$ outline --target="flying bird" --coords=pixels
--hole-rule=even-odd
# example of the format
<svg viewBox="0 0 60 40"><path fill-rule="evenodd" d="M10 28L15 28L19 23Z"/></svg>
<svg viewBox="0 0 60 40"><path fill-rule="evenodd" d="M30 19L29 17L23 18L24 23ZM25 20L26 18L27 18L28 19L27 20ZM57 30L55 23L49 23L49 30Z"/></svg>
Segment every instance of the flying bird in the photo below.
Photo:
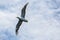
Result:
<svg viewBox="0 0 60 40"><path fill-rule="evenodd" d="M17 17L19 20L16 26L16 36L18 33L18 31L23 21L24 22L29 22L25 19L26 9L26 8L28 4L27 2L22 9L21 12L21 18L19 17Z"/></svg>

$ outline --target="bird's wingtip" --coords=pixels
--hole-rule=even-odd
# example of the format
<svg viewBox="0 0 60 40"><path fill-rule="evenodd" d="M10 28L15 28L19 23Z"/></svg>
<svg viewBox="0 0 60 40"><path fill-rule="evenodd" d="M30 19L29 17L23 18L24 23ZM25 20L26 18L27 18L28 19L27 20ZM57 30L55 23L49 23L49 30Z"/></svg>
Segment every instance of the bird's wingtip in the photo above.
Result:
<svg viewBox="0 0 60 40"><path fill-rule="evenodd" d="M30 3L28 2L25 4L28 5Z"/></svg>
<svg viewBox="0 0 60 40"><path fill-rule="evenodd" d="M14 31L16 32L16 35L18 35L18 30Z"/></svg>
<svg viewBox="0 0 60 40"><path fill-rule="evenodd" d="M29 2L26 3L29 4Z"/></svg>
<svg viewBox="0 0 60 40"><path fill-rule="evenodd" d="M18 35L18 32L16 32L16 35Z"/></svg>

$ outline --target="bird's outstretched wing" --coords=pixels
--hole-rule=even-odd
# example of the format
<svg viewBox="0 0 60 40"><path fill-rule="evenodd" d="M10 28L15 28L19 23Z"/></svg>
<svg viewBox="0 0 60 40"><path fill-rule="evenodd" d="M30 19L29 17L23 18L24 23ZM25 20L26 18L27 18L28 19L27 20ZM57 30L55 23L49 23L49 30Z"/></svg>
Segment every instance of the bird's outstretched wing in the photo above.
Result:
<svg viewBox="0 0 60 40"><path fill-rule="evenodd" d="M21 13L21 17L24 18L25 18L26 8L28 4L27 2L23 8L22 7Z"/></svg>
<svg viewBox="0 0 60 40"><path fill-rule="evenodd" d="M22 22L23 21L19 20L16 26L16 36L18 33L18 31L22 23Z"/></svg>

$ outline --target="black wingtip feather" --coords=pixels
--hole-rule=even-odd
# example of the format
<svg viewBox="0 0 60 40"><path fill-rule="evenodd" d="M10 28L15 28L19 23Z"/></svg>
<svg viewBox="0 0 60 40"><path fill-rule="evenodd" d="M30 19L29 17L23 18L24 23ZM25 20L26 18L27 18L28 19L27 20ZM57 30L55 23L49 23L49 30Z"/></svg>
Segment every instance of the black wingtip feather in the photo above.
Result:
<svg viewBox="0 0 60 40"><path fill-rule="evenodd" d="M16 35L18 35L18 30L16 30Z"/></svg>
<svg viewBox="0 0 60 40"><path fill-rule="evenodd" d="M26 8L26 6L30 3L27 2L23 8L27 9Z"/></svg>

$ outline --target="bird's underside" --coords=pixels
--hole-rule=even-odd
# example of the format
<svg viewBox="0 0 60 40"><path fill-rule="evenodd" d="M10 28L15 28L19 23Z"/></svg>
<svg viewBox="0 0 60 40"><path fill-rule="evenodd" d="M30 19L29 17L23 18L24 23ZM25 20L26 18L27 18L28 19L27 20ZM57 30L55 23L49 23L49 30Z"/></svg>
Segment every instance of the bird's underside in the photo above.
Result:
<svg viewBox="0 0 60 40"><path fill-rule="evenodd" d="M22 8L21 13L21 18L17 17L19 20L16 26L16 36L18 33L18 31L23 21L25 22L29 22L25 19L25 14L27 5L28 3Z"/></svg>

